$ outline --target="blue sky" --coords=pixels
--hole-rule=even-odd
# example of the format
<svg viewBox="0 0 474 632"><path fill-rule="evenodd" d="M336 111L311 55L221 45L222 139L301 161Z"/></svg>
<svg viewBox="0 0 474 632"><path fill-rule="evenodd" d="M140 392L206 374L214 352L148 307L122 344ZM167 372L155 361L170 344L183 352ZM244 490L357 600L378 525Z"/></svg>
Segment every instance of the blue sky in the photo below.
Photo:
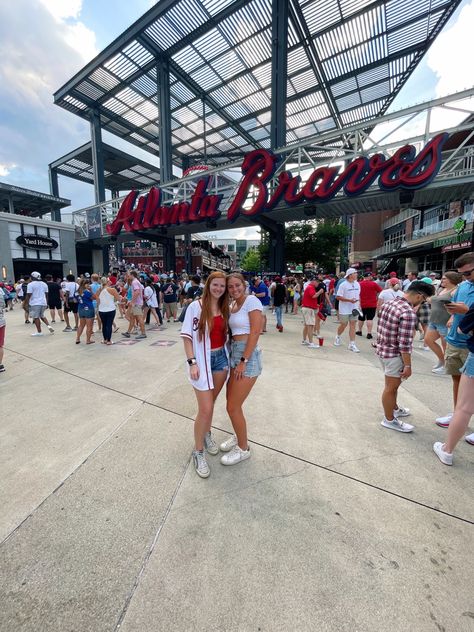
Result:
<svg viewBox="0 0 474 632"><path fill-rule="evenodd" d="M49 191L47 165L52 161L76 147L90 140L88 125L77 117L53 105L52 94L155 3L147 0L15 0L0 2L0 146L0 180L40 191ZM474 0L464 0L397 98L393 107L397 109L435 97L451 93L474 86L474 66L472 62L472 28L474 24ZM66 178L60 178L60 194L73 200L72 209L83 207L94 203L92 187ZM115 137L104 133L104 141L123 147ZM131 152L150 161L150 155L131 147ZM254 239L257 233L252 229L241 235Z"/></svg>

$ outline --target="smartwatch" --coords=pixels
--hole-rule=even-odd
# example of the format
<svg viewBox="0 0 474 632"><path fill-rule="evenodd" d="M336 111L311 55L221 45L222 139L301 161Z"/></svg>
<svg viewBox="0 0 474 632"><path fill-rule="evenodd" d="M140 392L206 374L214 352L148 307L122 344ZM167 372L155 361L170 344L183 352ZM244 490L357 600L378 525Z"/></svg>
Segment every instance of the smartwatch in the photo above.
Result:
<svg viewBox="0 0 474 632"><path fill-rule="evenodd" d="M240 359L240 361L244 363L245 364L246 364L250 361L248 359L242 356Z"/></svg>
<svg viewBox="0 0 474 632"><path fill-rule="evenodd" d="M197 363L196 358L192 357L194 358L191 358L187 359L187 362L190 366L198 364Z"/></svg>

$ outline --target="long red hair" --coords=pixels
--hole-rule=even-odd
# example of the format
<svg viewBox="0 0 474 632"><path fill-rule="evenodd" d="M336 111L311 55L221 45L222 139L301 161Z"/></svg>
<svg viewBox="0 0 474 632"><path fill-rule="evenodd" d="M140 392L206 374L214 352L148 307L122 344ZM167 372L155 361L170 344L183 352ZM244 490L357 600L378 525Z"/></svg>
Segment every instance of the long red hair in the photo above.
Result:
<svg viewBox="0 0 474 632"><path fill-rule="evenodd" d="M202 340L205 335L206 325L210 334L212 330L214 317L212 313L211 302L210 286L213 280L218 278L221 279L226 280L226 276L223 272L215 271L210 274L206 282L201 299L201 303L202 309L199 321L198 329L199 333L199 339ZM218 300L218 307L223 317L224 321L225 329L227 329L229 316L229 302L227 286L222 296Z"/></svg>

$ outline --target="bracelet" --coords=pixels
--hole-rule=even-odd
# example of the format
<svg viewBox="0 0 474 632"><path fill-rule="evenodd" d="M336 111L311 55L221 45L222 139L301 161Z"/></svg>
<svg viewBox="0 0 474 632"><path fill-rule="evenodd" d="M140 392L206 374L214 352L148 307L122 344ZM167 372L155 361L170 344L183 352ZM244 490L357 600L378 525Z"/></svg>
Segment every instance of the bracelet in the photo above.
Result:
<svg viewBox="0 0 474 632"><path fill-rule="evenodd" d="M403 365L405 369L406 368L411 368L411 365Z"/></svg>

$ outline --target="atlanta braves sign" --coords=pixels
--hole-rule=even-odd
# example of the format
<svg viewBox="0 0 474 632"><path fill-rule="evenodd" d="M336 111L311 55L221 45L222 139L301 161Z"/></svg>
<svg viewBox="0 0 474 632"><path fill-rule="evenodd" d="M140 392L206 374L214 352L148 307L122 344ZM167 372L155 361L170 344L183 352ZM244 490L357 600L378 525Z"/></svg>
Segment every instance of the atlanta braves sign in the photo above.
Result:
<svg viewBox="0 0 474 632"><path fill-rule="evenodd" d="M397 189L414 190L427 186L438 173L442 161L441 151L449 135L445 133L436 136L417 154L414 145L405 145L388 158L381 153L375 154L369 158L359 157L348 164L342 172L339 167L318 167L303 185L299 176L293 176L289 170L279 174L276 187L270 192L268 184L277 170L279 158L267 150L258 149L246 154L242 166L243 178L227 211L227 220L232 223L241 215L252 217L264 212L270 212L281 203L293 206L308 203L326 203L341 191L350 196L360 195L378 180L378 185L382 190L389 191ZM199 180L190 201L167 206L162 204L162 191L152 187L148 193L137 200L138 192L133 191L125 198L114 221L105 228L110 235L117 235L123 230L129 232L217 219L221 213L220 207L222 196L208 194L209 176ZM250 207L245 206L251 189L256 198Z"/></svg>

